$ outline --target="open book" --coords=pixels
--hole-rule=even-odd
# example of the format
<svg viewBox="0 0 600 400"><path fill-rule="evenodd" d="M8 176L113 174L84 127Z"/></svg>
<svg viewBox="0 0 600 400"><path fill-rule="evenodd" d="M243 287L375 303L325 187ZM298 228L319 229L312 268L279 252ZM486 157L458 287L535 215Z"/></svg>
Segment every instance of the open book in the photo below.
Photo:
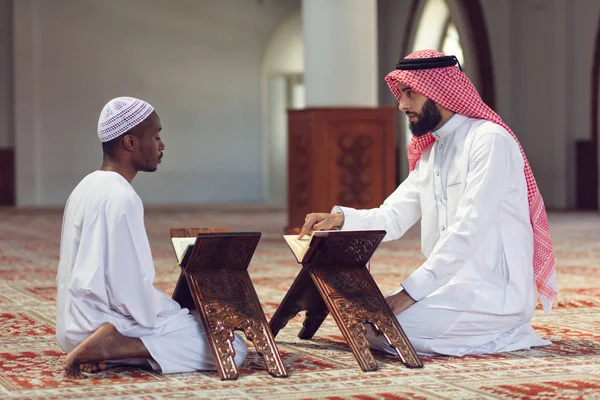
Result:
<svg viewBox="0 0 600 400"><path fill-rule="evenodd" d="M299 263L303 262L310 248L315 246L316 239L335 236L355 236L358 232L366 234L369 233L380 233L385 235L385 231L370 229L365 229L363 230L348 230L344 231L340 230L333 230L315 231L310 234L306 235L301 239L297 239L298 235L296 234L283 235L283 237Z"/></svg>
<svg viewBox="0 0 600 400"><path fill-rule="evenodd" d="M191 254L191 250L192 250L197 238L195 237L171 237L172 244L177 258L178 263L181 264L185 257L187 253Z"/></svg>
<svg viewBox="0 0 600 400"><path fill-rule="evenodd" d="M299 263L302 263L305 254L308 249L313 236L310 234L306 235L301 239L297 239L298 235L296 234L292 234L290 235L283 235L283 237L287 243Z"/></svg>

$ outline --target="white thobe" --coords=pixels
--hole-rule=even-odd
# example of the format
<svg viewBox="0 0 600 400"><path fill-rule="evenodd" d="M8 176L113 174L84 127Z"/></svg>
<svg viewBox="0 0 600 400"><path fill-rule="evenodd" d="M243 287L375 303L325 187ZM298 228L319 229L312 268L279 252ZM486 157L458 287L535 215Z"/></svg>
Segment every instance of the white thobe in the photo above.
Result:
<svg viewBox="0 0 600 400"><path fill-rule="evenodd" d="M67 201L63 221L57 282L58 290L56 332L58 343L65 352L69 352L104 323L112 323L122 335L140 338L153 358L147 362L164 373L186 372L198 370L215 370L216 366L201 322L197 314L193 314L153 286L155 273L151 251L144 224L144 214L142 201L127 180L118 173L105 171L95 171L84 178L74 190ZM243 362L247 350L244 342L237 334L234 341L235 361L238 366Z"/></svg>
<svg viewBox="0 0 600 400"><path fill-rule="evenodd" d="M533 272L533 234L530 219L523 159L516 141L505 129L494 123L456 114L433 134L437 141L425 151L408 177L385 201L379 208L366 210L338 207L344 214L343 230L362 229L386 229L385 241L398 239L421 218L421 245L426 261L408 277L394 294L403 289L417 302L396 317L420 355L440 354L458 356L509 351L550 344L539 337L530 324L537 298ZM375 336L370 330L369 338L373 347L394 353L382 336Z"/></svg>

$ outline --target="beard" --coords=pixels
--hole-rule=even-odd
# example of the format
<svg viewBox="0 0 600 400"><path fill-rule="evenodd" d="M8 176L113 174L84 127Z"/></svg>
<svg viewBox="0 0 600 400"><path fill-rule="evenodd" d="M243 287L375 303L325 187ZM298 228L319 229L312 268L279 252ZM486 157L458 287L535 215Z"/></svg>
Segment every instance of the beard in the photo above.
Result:
<svg viewBox="0 0 600 400"><path fill-rule="evenodd" d="M163 154L161 151L159 157L150 157L146 156L147 152L143 152L143 163L140 163L140 164L137 169L138 171L147 172L153 172L157 171L158 167L158 165L162 159L163 158Z"/></svg>
<svg viewBox="0 0 600 400"><path fill-rule="evenodd" d="M152 166L146 165L142 171L145 172L153 172L157 171L158 167L156 166Z"/></svg>
<svg viewBox="0 0 600 400"><path fill-rule="evenodd" d="M442 117L440 112L437 107L436 103L429 99L427 99L422 108L420 112L414 113L418 119L416 122L409 122L409 127L413 135L417 137L422 136L432 131L441 121Z"/></svg>

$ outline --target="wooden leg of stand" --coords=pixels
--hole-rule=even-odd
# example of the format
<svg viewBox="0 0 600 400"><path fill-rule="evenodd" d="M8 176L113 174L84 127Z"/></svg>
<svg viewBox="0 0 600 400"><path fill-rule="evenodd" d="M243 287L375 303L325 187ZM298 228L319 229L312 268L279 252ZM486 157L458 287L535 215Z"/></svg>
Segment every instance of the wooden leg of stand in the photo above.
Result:
<svg viewBox="0 0 600 400"><path fill-rule="evenodd" d="M294 318L301 310L313 310L315 318L307 314L307 320L305 320L305 326L299 336L303 339L311 338L322 323L322 319L318 322L322 312L325 312L323 319L327 316L327 309L325 304L322 299L320 294L307 270L303 268L294 281L272 318L269 325L274 336L276 336L281 329L286 326L290 319Z"/></svg>
<svg viewBox="0 0 600 400"><path fill-rule="evenodd" d="M297 315L301 310L300 306L294 303L288 301L280 304L280 305L271 319L269 323L270 328L272 333L275 338L279 331L285 327L289 321Z"/></svg>
<svg viewBox="0 0 600 400"><path fill-rule="evenodd" d="M312 277L321 294L361 367L365 371L377 370L377 365L370 351L370 345L367 340L365 323L371 323L375 329L382 333L390 345L395 348L398 354L407 367L418 368L423 366L417 354L369 273L364 267L350 266L342 268L313 268L309 270Z"/></svg>
<svg viewBox="0 0 600 400"><path fill-rule="evenodd" d="M299 332L298 337L301 339L311 339L314 335L325 319L329 313L329 311L323 301L321 299L322 306L307 310L301 331Z"/></svg>
<svg viewBox="0 0 600 400"><path fill-rule="evenodd" d="M221 379L237 379L239 374L233 362L233 348L231 344L234 336L233 331L238 329L243 331L247 338L252 341L257 351L264 359L269 373L275 377L287 377L287 372L283 363L264 315L259 313L261 310L258 304L239 303L234 305L228 305L211 304L204 307L208 318L212 336L215 340L214 347L216 351L217 365Z"/></svg>
<svg viewBox="0 0 600 400"><path fill-rule="evenodd" d="M249 306L241 310L246 313L241 329L243 328L247 338L252 341L257 351L263 358L270 374L275 377L287 377L288 375L275 342L273 334L268 324L256 293L250 278L246 273L246 281L252 292L249 302Z"/></svg>
<svg viewBox="0 0 600 400"><path fill-rule="evenodd" d="M207 335L214 355L219 375L222 380L233 380L239 378L239 373L235 364L234 359L235 352L232 343L234 339L234 329L239 323L240 317L237 312L237 307L229 304L209 304L204 307L204 309L208 324Z"/></svg>
<svg viewBox="0 0 600 400"><path fill-rule="evenodd" d="M247 338L252 341L258 354L262 356L270 374L275 377L287 377L288 375L285 367L281 359L273 338L269 327L265 321L260 321L245 319L246 326L242 327Z"/></svg>
<svg viewBox="0 0 600 400"><path fill-rule="evenodd" d="M377 330L384 335L389 345L395 349L405 365L410 368L422 368L423 365L410 342L404 333L402 329L394 316L389 316L387 312L381 312L371 317L373 328Z"/></svg>
<svg viewBox="0 0 600 400"><path fill-rule="evenodd" d="M358 363L363 371L377 371L378 365L370 350L370 345L366 337L366 330L365 323L367 320L364 312L365 306L371 302L375 296L368 297L340 298L331 299L331 312L346 341L351 349Z"/></svg>

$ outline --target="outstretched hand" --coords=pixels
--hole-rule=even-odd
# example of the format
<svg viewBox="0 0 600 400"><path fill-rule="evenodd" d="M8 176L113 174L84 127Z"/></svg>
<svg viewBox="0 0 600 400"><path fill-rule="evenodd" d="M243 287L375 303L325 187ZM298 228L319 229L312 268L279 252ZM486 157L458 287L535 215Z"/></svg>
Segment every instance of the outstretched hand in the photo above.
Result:
<svg viewBox="0 0 600 400"><path fill-rule="evenodd" d="M298 236L298 240L312 231L316 231L329 230L343 226L344 218L343 213L339 212L340 213L312 213L306 215L305 222Z"/></svg>

